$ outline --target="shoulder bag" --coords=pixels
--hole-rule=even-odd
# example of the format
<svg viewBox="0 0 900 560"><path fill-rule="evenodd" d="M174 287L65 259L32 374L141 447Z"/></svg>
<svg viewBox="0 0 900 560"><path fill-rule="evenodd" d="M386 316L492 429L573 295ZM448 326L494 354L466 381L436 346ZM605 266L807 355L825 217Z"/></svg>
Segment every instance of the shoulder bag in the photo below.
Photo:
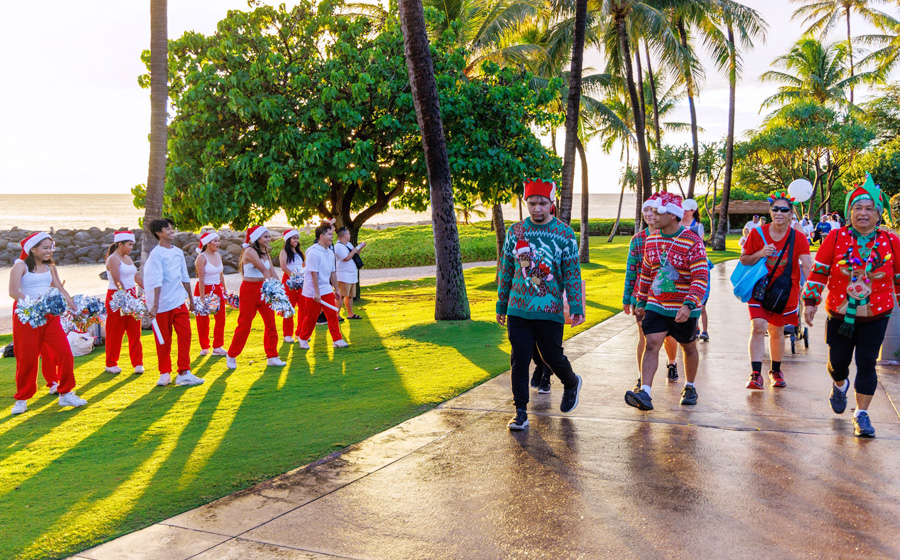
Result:
<svg viewBox="0 0 900 560"><path fill-rule="evenodd" d="M763 297L760 301L761 307L773 313L779 314L784 312L786 306L791 294L792 288L792 268L794 265L793 251L794 237L795 233L792 227L789 233L790 237L779 257L778 262L770 275L768 286ZM788 254L787 261L783 273L776 279L772 280L771 277L777 269L782 257L786 251Z"/></svg>

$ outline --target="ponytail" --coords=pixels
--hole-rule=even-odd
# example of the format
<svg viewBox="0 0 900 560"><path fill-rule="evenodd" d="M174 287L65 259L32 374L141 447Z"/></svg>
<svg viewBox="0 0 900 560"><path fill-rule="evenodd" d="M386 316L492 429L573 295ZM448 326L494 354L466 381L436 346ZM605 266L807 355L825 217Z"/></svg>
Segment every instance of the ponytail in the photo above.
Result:
<svg viewBox="0 0 900 560"><path fill-rule="evenodd" d="M113 242L109 247L106 252L105 259L107 259L116 251L119 246L119 242Z"/></svg>

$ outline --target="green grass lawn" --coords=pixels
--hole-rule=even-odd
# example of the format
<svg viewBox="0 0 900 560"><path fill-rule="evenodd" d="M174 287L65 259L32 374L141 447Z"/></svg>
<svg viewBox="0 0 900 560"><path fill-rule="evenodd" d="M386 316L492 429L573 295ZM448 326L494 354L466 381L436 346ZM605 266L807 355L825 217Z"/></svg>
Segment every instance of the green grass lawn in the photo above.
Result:
<svg viewBox="0 0 900 560"><path fill-rule="evenodd" d="M144 336L146 375L105 375L102 350L76 360L77 393L90 401L84 409L60 409L43 387L22 416L8 415L15 389L13 359L0 359L0 393L10 396L0 413L0 558L60 558L182 512L302 465L406 420L508 369L509 347L504 330L493 321L496 290L493 267L466 271L472 321L435 323L433 319L434 279L394 282L365 289L357 310L366 320L342 324L351 348L334 351L323 327L317 327L308 353L292 345L282 347L281 355L290 365L285 368L265 368L260 319L236 371L226 370L223 357L195 358L192 370L207 382L195 388L155 387L157 365L151 336ZM566 331L567 338L619 312L628 240L620 237L611 244L596 241L583 271L587 286L587 324ZM730 252L710 254L714 262L737 257L737 237L729 240ZM233 332L237 313L230 313L227 332Z"/></svg>

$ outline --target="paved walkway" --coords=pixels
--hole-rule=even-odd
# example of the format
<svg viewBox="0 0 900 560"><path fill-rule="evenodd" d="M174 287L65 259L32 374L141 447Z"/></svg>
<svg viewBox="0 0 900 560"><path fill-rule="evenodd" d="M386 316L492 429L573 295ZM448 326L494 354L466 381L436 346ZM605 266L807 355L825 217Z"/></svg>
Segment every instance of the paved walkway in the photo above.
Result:
<svg viewBox="0 0 900 560"><path fill-rule="evenodd" d="M633 352L638 333L632 319L621 314L566 342L566 351L585 383L577 410L567 416L558 412L561 391L558 382L550 395L532 395L530 429L514 435L505 428L512 411L508 374L500 376L424 414L315 463L77 555L80 559L158 558L175 559L299 559L694 558L900 558L900 420L895 404L900 396L898 369L881 369L881 381L870 411L879 438L865 441L853 438L849 410L839 417L829 410L822 316L811 332L811 347L784 358L786 390L746 391L748 318L746 308L731 296L727 280L733 265L714 268L710 315L711 342L702 345L697 407L682 407L677 403L681 385L667 385L661 373L654 385L654 412L640 412L623 404L623 394L637 378Z"/></svg>

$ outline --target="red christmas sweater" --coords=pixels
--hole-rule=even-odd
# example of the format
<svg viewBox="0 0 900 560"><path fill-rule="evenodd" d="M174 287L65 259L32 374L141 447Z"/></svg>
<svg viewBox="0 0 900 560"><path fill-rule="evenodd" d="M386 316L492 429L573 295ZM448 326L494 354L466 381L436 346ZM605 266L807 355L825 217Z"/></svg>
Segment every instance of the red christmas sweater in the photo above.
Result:
<svg viewBox="0 0 900 560"><path fill-rule="evenodd" d="M859 253L855 234L846 226L830 232L817 252L810 276L803 293L805 304L816 306L822 301L823 290L827 287L826 309L830 316L843 318L848 308L848 294L859 302L856 312L856 320L862 322L877 320L890 314L894 305L894 299L900 295L900 256L895 251L900 249L900 239L894 233L878 229L873 238L867 240L865 246L872 249L872 266L868 273L865 272L866 264Z"/></svg>
<svg viewBox="0 0 900 560"><path fill-rule="evenodd" d="M649 235L645 243L644 254L636 296L637 305L669 317L675 317L683 304L689 301L693 303L694 308L689 317L698 317L701 313L701 301L706 292L709 280L706 251L702 239L694 232L681 226L676 234L666 235L660 231Z"/></svg>

